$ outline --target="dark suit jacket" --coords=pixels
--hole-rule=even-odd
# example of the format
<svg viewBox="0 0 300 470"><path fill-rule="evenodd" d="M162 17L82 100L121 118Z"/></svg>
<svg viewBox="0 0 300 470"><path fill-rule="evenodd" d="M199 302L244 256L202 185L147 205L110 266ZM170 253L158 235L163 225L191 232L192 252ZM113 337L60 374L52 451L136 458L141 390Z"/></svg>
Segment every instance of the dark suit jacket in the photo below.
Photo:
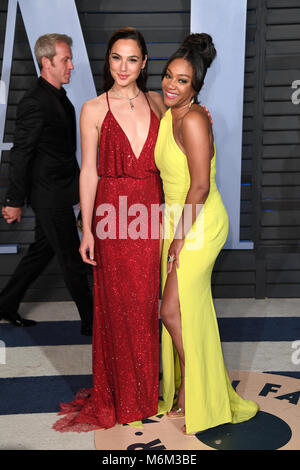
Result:
<svg viewBox="0 0 300 470"><path fill-rule="evenodd" d="M18 105L14 145L10 153L10 181L4 204L8 206L17 207L23 206L26 201L34 208L55 208L64 207L76 204L79 199L79 168L75 153L76 149L76 128L74 107L68 99L64 89L58 90L41 77L35 80Z"/></svg>

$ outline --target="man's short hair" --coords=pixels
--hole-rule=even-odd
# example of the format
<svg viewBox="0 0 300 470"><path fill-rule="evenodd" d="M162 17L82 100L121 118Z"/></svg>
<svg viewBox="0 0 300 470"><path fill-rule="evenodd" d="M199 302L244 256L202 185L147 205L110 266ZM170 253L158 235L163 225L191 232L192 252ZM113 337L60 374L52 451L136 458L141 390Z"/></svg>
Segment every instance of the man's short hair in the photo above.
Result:
<svg viewBox="0 0 300 470"><path fill-rule="evenodd" d="M42 66L42 57L47 57L51 62L56 53L56 44L62 42L66 43L71 48L73 43L72 38L64 34L53 33L49 33L39 37L35 44L34 51L36 59L41 70Z"/></svg>

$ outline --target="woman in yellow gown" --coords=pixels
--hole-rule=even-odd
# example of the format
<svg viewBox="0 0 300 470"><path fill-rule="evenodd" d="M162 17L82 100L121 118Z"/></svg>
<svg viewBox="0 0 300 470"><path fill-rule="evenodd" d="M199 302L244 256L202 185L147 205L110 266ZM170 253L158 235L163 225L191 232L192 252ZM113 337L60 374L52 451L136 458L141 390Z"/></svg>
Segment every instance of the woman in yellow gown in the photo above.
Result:
<svg viewBox="0 0 300 470"><path fill-rule="evenodd" d="M258 407L256 403L241 398L232 387L224 363L217 321L211 293L211 275L215 261L228 235L228 216L215 182L215 172L216 158L211 123L205 110L198 105L197 96L202 86L206 72L216 54L211 36L204 34L190 34L168 61L163 72L162 87L165 103L169 108L161 122L155 150L155 160L162 179L165 198L164 231L161 272L163 293L160 315L163 323L162 342L162 365L163 369L162 390L163 400L159 404L159 412L168 412L169 418L185 416L184 432L188 434L198 432L228 422L236 423L248 420L257 413ZM176 390L178 395L174 403L174 398Z"/></svg>

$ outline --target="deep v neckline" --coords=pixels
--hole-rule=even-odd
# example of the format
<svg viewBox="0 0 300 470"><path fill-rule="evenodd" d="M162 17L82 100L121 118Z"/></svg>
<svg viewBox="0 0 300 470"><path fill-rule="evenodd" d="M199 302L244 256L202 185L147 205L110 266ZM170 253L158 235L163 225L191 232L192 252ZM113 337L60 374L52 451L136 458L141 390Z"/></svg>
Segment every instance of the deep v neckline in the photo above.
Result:
<svg viewBox="0 0 300 470"><path fill-rule="evenodd" d="M147 98L146 99L149 106L150 118L149 126L147 136L143 145L140 152L138 158L132 148L132 146L128 137L126 133L121 126L111 110L108 97L108 93L106 93L107 100L108 106L108 111L121 131L125 138L130 148L132 154L137 161L139 160L149 139L152 123L152 110Z"/></svg>

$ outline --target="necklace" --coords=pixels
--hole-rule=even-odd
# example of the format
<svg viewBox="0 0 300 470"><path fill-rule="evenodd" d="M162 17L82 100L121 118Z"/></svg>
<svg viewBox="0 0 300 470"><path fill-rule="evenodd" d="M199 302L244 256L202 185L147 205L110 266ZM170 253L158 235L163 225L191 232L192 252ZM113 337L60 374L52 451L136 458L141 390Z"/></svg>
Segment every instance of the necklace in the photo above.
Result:
<svg viewBox="0 0 300 470"><path fill-rule="evenodd" d="M137 98L140 93L140 88L137 94L132 98L128 98L120 94L112 87L113 88L111 88L114 93L121 98L128 100L130 105L131 111L135 110L134 109L134 106L132 102L135 98Z"/></svg>

